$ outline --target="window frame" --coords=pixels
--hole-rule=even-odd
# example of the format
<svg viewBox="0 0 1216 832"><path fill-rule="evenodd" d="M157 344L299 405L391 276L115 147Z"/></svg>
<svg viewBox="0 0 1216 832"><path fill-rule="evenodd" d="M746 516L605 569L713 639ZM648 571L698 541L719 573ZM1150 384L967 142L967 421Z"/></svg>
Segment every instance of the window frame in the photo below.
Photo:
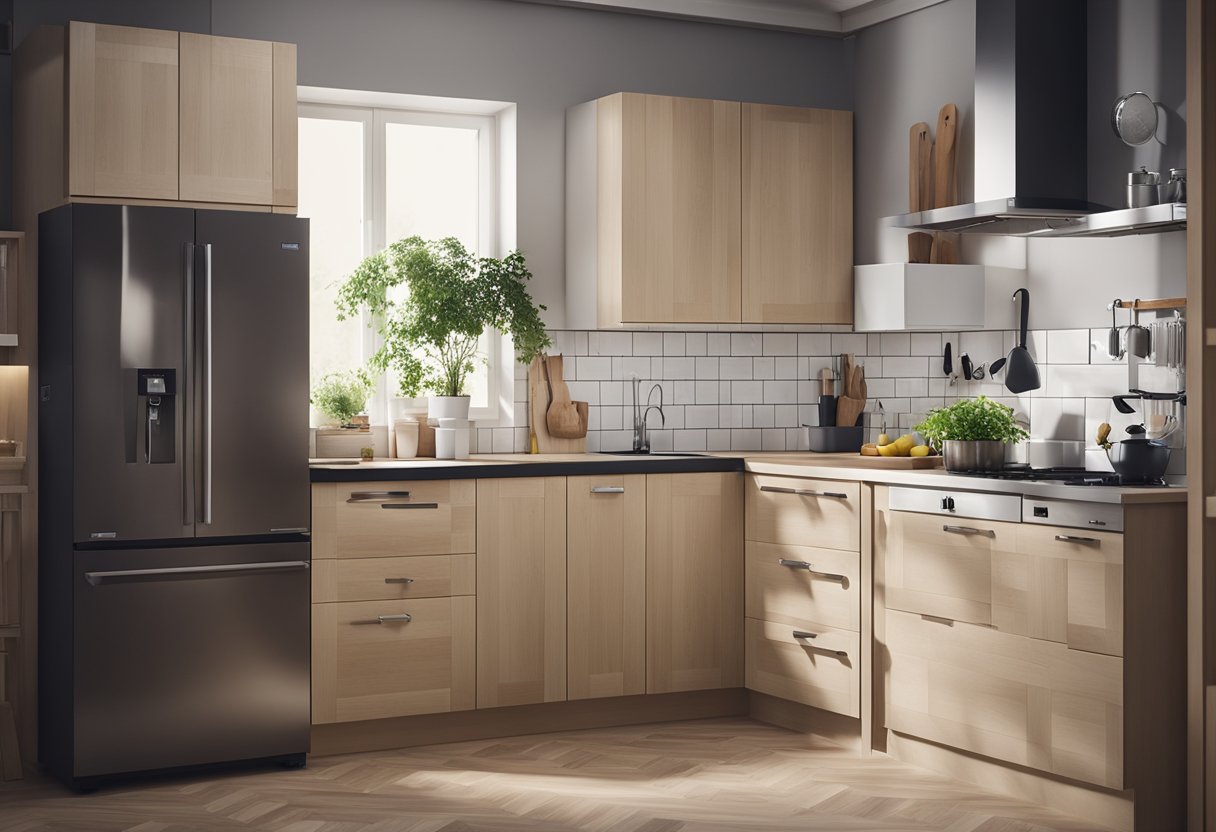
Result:
<svg viewBox="0 0 1216 832"><path fill-rule="evenodd" d="M386 223L387 187L387 127L391 123L469 129L477 131L478 151L478 198L477 253L482 256L503 257L500 229L502 225L501 206L499 114L492 112L459 111L387 104L354 104L301 96L298 105L298 118L362 121L364 138L363 257L388 246ZM504 352L510 349L509 341L491 327L485 335L487 390L487 405L471 407L469 419L494 425L504 420L499 387L503 374L501 366ZM373 424L390 424L392 416L390 402L395 397L388 388L388 374L380 374L375 381L368 409ZM362 352L365 362L382 345L382 339L365 309L361 319L363 326ZM425 397L408 401L407 410L414 411L425 410ZM438 103L451 101L437 98Z"/></svg>

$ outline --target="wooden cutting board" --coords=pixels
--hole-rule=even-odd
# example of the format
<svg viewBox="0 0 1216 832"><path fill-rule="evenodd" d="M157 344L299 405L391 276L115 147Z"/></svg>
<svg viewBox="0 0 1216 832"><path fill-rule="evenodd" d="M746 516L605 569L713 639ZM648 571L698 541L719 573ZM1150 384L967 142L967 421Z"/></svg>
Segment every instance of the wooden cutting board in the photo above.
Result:
<svg viewBox="0 0 1216 832"><path fill-rule="evenodd" d="M545 374L545 355L535 357L529 368L528 375L529 429L536 435L538 453L586 453L586 437L578 439L560 439L549 435L546 423L546 416L550 403Z"/></svg>
<svg viewBox="0 0 1216 832"><path fill-rule="evenodd" d="M957 168L958 162L957 135L958 110L956 105L947 102L939 112L934 152L934 200L933 207L940 208L957 204Z"/></svg>
<svg viewBox="0 0 1216 832"><path fill-rule="evenodd" d="M850 463L867 467L898 470L925 470L943 467L943 459L940 455L925 457L875 457L858 455L851 456Z"/></svg>
<svg viewBox="0 0 1216 832"><path fill-rule="evenodd" d="M929 125L924 122L919 122L910 128L909 139L909 211L918 212L932 208L934 195L933 162L932 158L933 142ZM923 232L914 232L908 235L908 260L912 263L930 263L933 238L931 234Z"/></svg>

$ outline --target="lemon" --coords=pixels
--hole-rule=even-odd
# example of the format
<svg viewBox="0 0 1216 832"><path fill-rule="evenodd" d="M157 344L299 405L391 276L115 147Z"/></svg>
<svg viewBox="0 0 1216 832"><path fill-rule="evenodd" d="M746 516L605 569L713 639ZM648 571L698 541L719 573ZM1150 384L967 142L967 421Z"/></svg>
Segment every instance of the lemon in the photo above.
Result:
<svg viewBox="0 0 1216 832"><path fill-rule="evenodd" d="M925 445L918 445L910 448L909 455L912 457L927 457L930 452L930 448Z"/></svg>
<svg viewBox="0 0 1216 832"><path fill-rule="evenodd" d="M884 433L878 437L876 445L880 447L891 444L892 441L889 435Z"/></svg>

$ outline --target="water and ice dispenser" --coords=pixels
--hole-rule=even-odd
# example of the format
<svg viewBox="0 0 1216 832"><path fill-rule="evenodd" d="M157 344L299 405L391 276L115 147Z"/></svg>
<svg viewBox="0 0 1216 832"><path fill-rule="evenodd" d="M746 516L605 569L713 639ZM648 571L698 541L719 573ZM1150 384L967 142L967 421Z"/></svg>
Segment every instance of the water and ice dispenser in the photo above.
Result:
<svg viewBox="0 0 1216 832"><path fill-rule="evenodd" d="M137 374L137 390L139 401L139 413L143 436L143 451L138 461L148 464L175 463L175 431L176 374L174 369L138 369Z"/></svg>

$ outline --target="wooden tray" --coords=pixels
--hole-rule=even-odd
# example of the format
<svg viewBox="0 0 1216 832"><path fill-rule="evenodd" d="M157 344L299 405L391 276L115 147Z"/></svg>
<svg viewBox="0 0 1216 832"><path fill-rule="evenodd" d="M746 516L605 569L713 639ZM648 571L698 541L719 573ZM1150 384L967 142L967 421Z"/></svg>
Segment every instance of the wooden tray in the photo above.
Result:
<svg viewBox="0 0 1216 832"><path fill-rule="evenodd" d="M898 457L864 456L860 454L851 455L850 464L879 468L899 470L925 470L943 467L943 456L911 457Z"/></svg>

